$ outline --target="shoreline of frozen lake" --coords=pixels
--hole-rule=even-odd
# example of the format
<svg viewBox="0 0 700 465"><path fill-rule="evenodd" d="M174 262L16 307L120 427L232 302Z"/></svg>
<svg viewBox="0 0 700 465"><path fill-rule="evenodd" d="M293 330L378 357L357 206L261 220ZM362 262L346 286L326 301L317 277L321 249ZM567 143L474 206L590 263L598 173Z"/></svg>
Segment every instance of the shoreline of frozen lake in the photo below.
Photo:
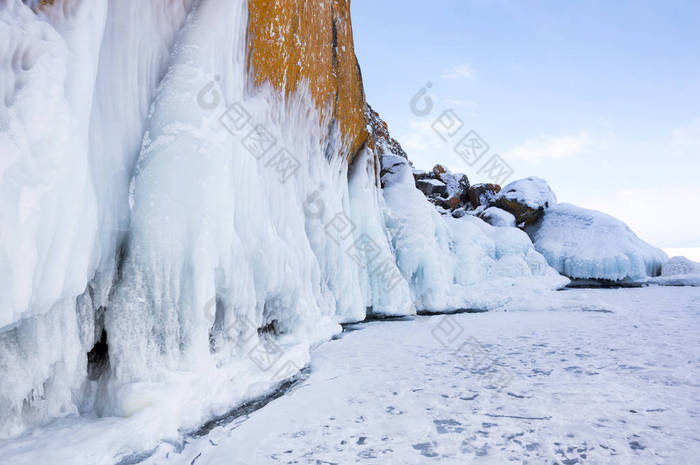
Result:
<svg viewBox="0 0 700 465"><path fill-rule="evenodd" d="M262 408L191 442L179 453L165 445L145 463L228 465L259 463L333 463L424 464L503 463L514 460L520 463L598 464L603 463L689 463L700 451L700 288L647 288L638 289L572 290L556 293L561 310L501 312L447 315L358 325L338 341L323 345L312 355L311 374L301 385Z"/></svg>
<svg viewBox="0 0 700 465"><path fill-rule="evenodd" d="M413 464L516 463L551 464L690 463L700 452L700 288L647 287L636 289L579 289L544 293L537 298L512 302L504 311L426 316L348 325L342 336L313 350L310 373L279 396L261 404L263 408L243 410L238 418L212 425L205 435L160 443L157 449L128 455L127 463L191 465L288 464ZM52 435L52 447L40 446L41 438L23 438L23 446L0 447L0 454L11 464L60 462L71 450L56 451L61 434ZM120 438L101 437L72 448L75 459L100 456L99 448ZM80 424L66 430L66 434L92 429L83 419ZM105 418L98 422L118 423L121 419Z"/></svg>

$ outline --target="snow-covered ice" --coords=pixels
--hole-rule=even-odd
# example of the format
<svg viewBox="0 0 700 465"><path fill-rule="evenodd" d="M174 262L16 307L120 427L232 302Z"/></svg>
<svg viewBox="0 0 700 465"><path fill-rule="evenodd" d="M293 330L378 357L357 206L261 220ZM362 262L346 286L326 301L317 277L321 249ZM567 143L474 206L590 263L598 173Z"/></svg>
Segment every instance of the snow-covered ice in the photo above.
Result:
<svg viewBox="0 0 700 465"><path fill-rule="evenodd" d="M700 263L691 261L685 257L677 256L672 258L662 265L662 269L661 276L668 277L672 276L687 275L700 274Z"/></svg>
<svg viewBox="0 0 700 465"><path fill-rule="evenodd" d="M546 257L549 264L562 274L573 278L614 280L641 280L660 274L662 265L669 259L665 252L641 240L621 221L601 212L577 207L564 202L550 207L539 221L526 229L532 239L536 249Z"/></svg>
<svg viewBox="0 0 700 465"><path fill-rule="evenodd" d="M480 217L493 226L502 227L516 227L516 220L514 216L510 213L497 207L489 207L484 210L480 215Z"/></svg>
<svg viewBox="0 0 700 465"><path fill-rule="evenodd" d="M146 464L200 464L213 465L354 463L410 465L414 464L515 463L624 464L695 463L700 450L700 338L700 288L653 288L554 292L548 305L525 305L506 312L419 317L408 321L376 322L348 327L342 338L323 345L312 354L311 374L287 394L261 409L219 427L200 438L189 438L185 447L162 443Z"/></svg>
<svg viewBox="0 0 700 465"><path fill-rule="evenodd" d="M700 286L700 263L692 261L685 257L679 256L675 256L662 265L662 269L661 276L650 278L647 282L660 285L673 286Z"/></svg>

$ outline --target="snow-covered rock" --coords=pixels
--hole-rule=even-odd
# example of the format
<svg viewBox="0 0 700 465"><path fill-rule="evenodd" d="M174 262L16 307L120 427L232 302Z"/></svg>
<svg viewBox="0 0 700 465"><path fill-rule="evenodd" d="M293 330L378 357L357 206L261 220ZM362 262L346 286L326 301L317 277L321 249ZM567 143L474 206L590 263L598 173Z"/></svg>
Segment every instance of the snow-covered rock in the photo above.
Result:
<svg viewBox="0 0 700 465"><path fill-rule="evenodd" d="M541 217L545 210L557 203L557 198L548 185L545 180L535 177L528 177L528 178L517 180L505 186L492 200L491 205L498 207L509 212L515 216L518 225L525 224L531 224Z"/></svg>
<svg viewBox="0 0 700 465"><path fill-rule="evenodd" d="M550 207L537 223L528 227L527 231L532 239L536 249L545 256L549 264L565 276L578 279L596 279L617 281L624 280L642 280L659 274L667 256L663 251L641 240L622 222L604 213L577 207L566 203L562 203Z"/></svg>
<svg viewBox="0 0 700 465"><path fill-rule="evenodd" d="M433 168L433 172L437 179L446 184L446 193L448 198L456 198L461 199L470 186L469 180L465 174L459 173L453 173L449 170L441 165L437 165Z"/></svg>
<svg viewBox="0 0 700 465"><path fill-rule="evenodd" d="M700 263L692 261L683 256L676 256L671 258L663 265L661 275L665 277L683 275L700 274Z"/></svg>
<svg viewBox="0 0 700 465"><path fill-rule="evenodd" d="M700 263L689 260L685 257L678 256L670 258L663 266L661 276L651 278L648 282L652 284L667 286L700 286Z"/></svg>
<svg viewBox="0 0 700 465"><path fill-rule="evenodd" d="M385 154L381 162L390 168L382 178L384 199L386 204L385 221L399 270L409 284L413 300L418 310L431 312L464 309L495 309L526 294L564 286L569 282L546 264L543 256L536 252L528 236L517 228L499 228L491 226L479 218L470 215L454 218L450 215L440 215L437 210L415 186L411 167L405 158Z"/></svg>
<svg viewBox="0 0 700 465"><path fill-rule="evenodd" d="M500 227L516 227L516 221L514 216L510 213L506 211L496 207L489 207L478 216L488 223L493 226Z"/></svg>
<svg viewBox="0 0 700 465"><path fill-rule="evenodd" d="M442 195L447 193L447 187L445 183L439 180L435 179L422 179L416 181L416 187L427 196L430 195Z"/></svg>
<svg viewBox="0 0 700 465"><path fill-rule="evenodd" d="M469 202L468 193L470 186L469 180L465 174L459 173L453 173L441 164L436 164L430 172L418 170L413 170L413 175L416 187L422 192L431 203L435 205L441 214L447 214L461 208L465 208ZM407 158L402 149L398 146L397 154ZM384 167L382 174L387 170Z"/></svg>
<svg viewBox="0 0 700 465"><path fill-rule="evenodd" d="M472 208L476 208L482 205L488 205L492 202L494 198L501 190L501 186L494 184L475 184L470 187L467 192L467 196Z"/></svg>

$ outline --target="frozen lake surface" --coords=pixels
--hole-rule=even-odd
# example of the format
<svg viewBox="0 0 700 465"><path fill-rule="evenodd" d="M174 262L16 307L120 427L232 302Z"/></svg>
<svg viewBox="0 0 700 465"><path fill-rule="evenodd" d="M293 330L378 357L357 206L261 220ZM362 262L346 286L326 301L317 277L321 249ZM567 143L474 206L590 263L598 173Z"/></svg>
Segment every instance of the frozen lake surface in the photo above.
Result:
<svg viewBox="0 0 700 465"><path fill-rule="evenodd" d="M163 443L145 463L213 465L366 463L371 464L480 463L619 464L696 463L700 448L700 288L654 288L571 290L544 296L542 302L519 302L506 312L426 316L408 320L374 322L350 326L340 339L322 345L313 353L310 374L287 392L262 408L216 428L200 438L189 438L184 448Z"/></svg>

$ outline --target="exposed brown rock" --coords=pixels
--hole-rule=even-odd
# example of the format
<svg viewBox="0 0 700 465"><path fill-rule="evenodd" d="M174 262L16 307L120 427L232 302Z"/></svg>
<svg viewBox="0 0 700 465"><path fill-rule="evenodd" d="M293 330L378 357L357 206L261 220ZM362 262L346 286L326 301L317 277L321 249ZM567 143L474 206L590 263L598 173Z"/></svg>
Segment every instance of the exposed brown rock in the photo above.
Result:
<svg viewBox="0 0 700 465"><path fill-rule="evenodd" d="M377 112L373 110L369 103L365 105L365 115L370 131L368 142L368 146L374 151L375 157L374 163L377 167L382 166L381 172L377 175L377 185L384 176L384 175L399 167L400 163L383 164L383 157L388 154L403 158L412 166L405 152L402 148L398 141L391 137L387 123L383 121Z"/></svg>
<svg viewBox="0 0 700 465"><path fill-rule="evenodd" d="M461 206L461 201L459 196L453 196L447 200L447 204L448 204L450 210L452 210L452 211Z"/></svg>
<svg viewBox="0 0 700 465"><path fill-rule="evenodd" d="M441 175L447 173L448 171L445 167L439 164L436 164L433 168L432 172L433 172L436 178L441 179Z"/></svg>
<svg viewBox="0 0 700 465"><path fill-rule="evenodd" d="M414 180L418 180L425 179L430 177L430 174L424 171L420 170L414 170L413 172Z"/></svg>
<svg viewBox="0 0 700 465"><path fill-rule="evenodd" d="M447 198L435 196L427 198L429 201L435 205L447 211L452 212L457 209L462 208L462 204L459 197L455 196Z"/></svg>
<svg viewBox="0 0 700 465"><path fill-rule="evenodd" d="M436 179L424 179L416 181L416 187L420 190L427 196L441 196L447 194L447 186L443 182Z"/></svg>
<svg viewBox="0 0 700 465"><path fill-rule="evenodd" d="M503 197L498 197L492 203L492 205L510 213L516 218L516 225L528 225L533 223L539 219L544 214L545 208L543 207L533 208L515 199L510 199Z"/></svg>
<svg viewBox="0 0 700 465"><path fill-rule="evenodd" d="M371 106L367 103L365 115L371 129L370 146L380 158L387 152L407 159L407 155L397 140L391 137L387 124Z"/></svg>
<svg viewBox="0 0 700 465"><path fill-rule="evenodd" d="M354 51L349 0L329 0L322 2L310 0L249 0L248 53L248 65L254 82L259 85L267 82L286 95L295 92L304 81L308 81L310 91L318 107L331 126L336 123L347 145L347 156L350 160L368 141L365 116L365 98L360 70Z"/></svg>
<svg viewBox="0 0 700 465"><path fill-rule="evenodd" d="M444 215L448 211L454 211L466 207L469 201L467 195L470 185L468 178L465 174L459 173L453 173L443 165L437 164L428 172L414 170L413 174L417 189L422 191L430 202L446 211L441 211Z"/></svg>
<svg viewBox="0 0 700 465"><path fill-rule="evenodd" d="M497 193L501 192L501 186L494 184L477 184L470 187L467 191L467 196L469 201L474 208L478 207L481 205L489 205Z"/></svg>

